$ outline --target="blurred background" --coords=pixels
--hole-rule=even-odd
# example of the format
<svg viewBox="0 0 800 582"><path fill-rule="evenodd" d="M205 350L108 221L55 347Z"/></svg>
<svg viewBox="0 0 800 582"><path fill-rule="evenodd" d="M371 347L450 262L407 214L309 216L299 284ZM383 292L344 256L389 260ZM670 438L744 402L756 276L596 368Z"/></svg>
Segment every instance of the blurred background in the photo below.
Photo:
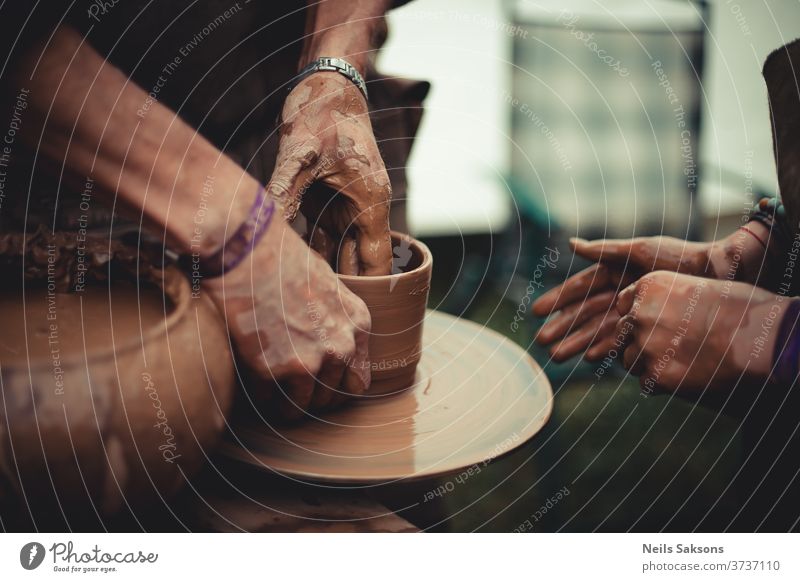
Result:
<svg viewBox="0 0 800 582"><path fill-rule="evenodd" d="M777 192L766 91L759 71L767 54L800 35L800 3L796 0L603 0L415 0L389 15L390 37L378 63L383 73L430 80L432 87L409 165L409 228L433 249L435 262L431 307L469 318L503 333L530 351L549 375L556 395L554 416L544 432L516 454L499 462L446 498L440 530L512 530L542 507L564 486L571 492L537 520L534 530L719 530L735 526L739 503L729 485L739 466L739 420L668 396L641 398L637 382L615 367L598 377L596 368L575 360L558 366L530 341L541 322L529 318L513 327L515 313L532 279L551 287L584 265L568 252L568 237L623 237L664 234L697 240L723 238L737 227L759 193ZM559 259L543 267L542 258L555 250Z"/></svg>

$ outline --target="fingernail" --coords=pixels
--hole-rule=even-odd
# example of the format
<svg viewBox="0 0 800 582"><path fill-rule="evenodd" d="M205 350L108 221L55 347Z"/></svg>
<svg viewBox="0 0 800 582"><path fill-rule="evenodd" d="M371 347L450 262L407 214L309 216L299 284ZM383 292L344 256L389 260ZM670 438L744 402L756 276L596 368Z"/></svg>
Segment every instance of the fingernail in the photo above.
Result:
<svg viewBox="0 0 800 582"><path fill-rule="evenodd" d="M584 239L579 237L571 237L569 240L570 244L573 246L580 244L582 244L587 242L589 242Z"/></svg>

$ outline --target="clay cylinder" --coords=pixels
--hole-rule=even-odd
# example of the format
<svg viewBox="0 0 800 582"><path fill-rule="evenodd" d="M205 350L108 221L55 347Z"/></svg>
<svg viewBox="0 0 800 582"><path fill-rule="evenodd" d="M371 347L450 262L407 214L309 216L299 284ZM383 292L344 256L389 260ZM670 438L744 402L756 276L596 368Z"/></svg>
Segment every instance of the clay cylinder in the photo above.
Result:
<svg viewBox="0 0 800 582"><path fill-rule="evenodd" d="M433 261L430 251L424 244L404 234L392 232L393 258L392 275L370 277L339 275L339 280L364 301L370 312L372 321L369 343L369 353L372 378L368 396L385 395L402 391L413 385L417 366L421 356L422 334L430 285Z"/></svg>

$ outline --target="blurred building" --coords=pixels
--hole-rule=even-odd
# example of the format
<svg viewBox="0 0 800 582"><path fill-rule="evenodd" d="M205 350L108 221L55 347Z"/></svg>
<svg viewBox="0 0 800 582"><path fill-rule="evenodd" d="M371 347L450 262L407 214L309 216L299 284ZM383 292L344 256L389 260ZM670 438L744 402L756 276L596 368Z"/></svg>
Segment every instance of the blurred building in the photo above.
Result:
<svg viewBox="0 0 800 582"><path fill-rule="evenodd" d="M519 189L520 195L532 197L570 233L588 237L608 236L621 237L658 233L686 236L696 212L691 212L699 178L697 150L703 39L702 13L689 2L625 0L597 3L580 0L538 1L519 0L512 5L513 20L525 33L514 39L514 70L510 106L512 118L511 174L528 189Z"/></svg>
<svg viewBox="0 0 800 582"><path fill-rule="evenodd" d="M703 222L706 236L722 235L738 222L754 191L776 191L767 103L760 70L767 53L800 35L800 3L795 0L559 0L415 0L390 14L390 38L381 57L381 70L433 82L433 89L426 102L427 111L410 164L410 218L412 229L422 236L460 236L501 231L520 223L520 215L540 212L552 226L562 225L569 234L698 233ZM684 139L690 139L691 155L687 157Z"/></svg>

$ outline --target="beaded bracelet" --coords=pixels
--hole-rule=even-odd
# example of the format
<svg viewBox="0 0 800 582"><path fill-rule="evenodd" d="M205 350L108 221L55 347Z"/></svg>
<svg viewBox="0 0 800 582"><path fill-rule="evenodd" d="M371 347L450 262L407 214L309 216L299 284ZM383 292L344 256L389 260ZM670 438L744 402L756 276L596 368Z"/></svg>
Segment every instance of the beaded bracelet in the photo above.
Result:
<svg viewBox="0 0 800 582"><path fill-rule="evenodd" d="M275 200L267 199L265 190L263 186L259 186L258 192L245 220L219 250L209 257L202 258L198 261L190 256L181 257L181 263L185 270L189 270L194 274L198 273L204 278L216 278L233 269L241 263L252 251L266 232L272 220L276 205Z"/></svg>
<svg viewBox="0 0 800 582"><path fill-rule="evenodd" d="M795 381L798 375L800 360L800 325L798 325L798 317L800 317L800 300L793 300L785 312L780 325L773 355L773 371L772 376L773 380L782 385L789 386Z"/></svg>
<svg viewBox="0 0 800 582"><path fill-rule="evenodd" d="M770 239L775 241L774 249L781 249L786 247L791 240L793 235L789 230L785 219L786 215L786 210L780 198L762 193L754 205L753 210L750 216L750 221L760 222L766 226L770 232Z"/></svg>
<svg viewBox="0 0 800 582"><path fill-rule="evenodd" d="M761 194L755 206L760 211L771 214L780 219L785 218L786 214L785 208L780 198L764 194Z"/></svg>

